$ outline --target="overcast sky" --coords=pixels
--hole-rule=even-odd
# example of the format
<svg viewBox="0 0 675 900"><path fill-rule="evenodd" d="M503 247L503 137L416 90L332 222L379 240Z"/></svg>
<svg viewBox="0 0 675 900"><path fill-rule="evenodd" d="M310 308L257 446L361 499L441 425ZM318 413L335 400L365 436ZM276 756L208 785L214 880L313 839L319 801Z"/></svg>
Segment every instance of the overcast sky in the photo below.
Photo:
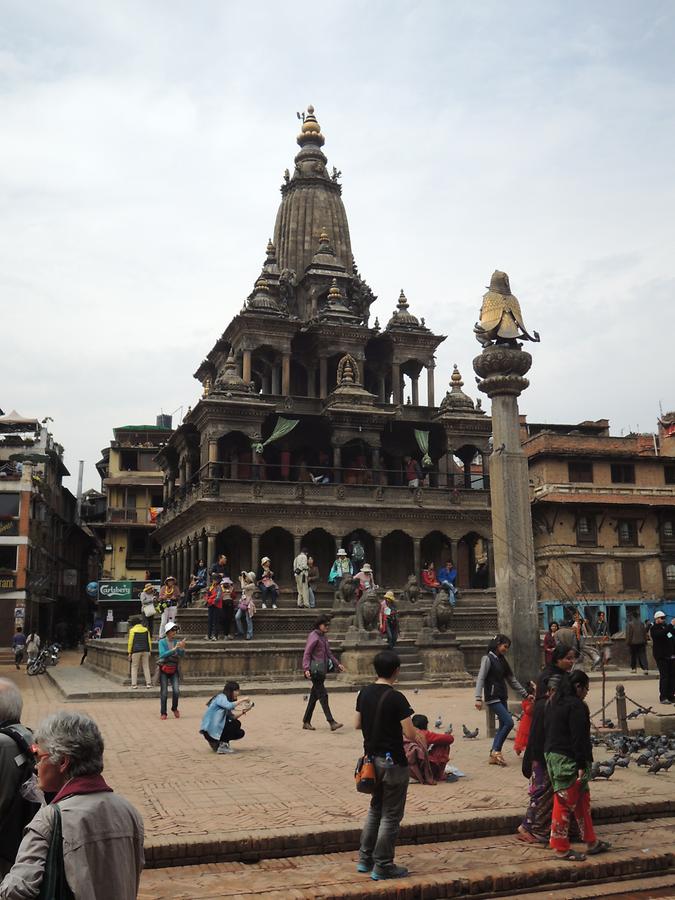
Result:
<svg viewBox="0 0 675 900"><path fill-rule="evenodd" d="M479 349L471 331L493 269L507 270L528 326L542 335L521 409L532 421L569 422L608 417L614 430L654 430L658 411L675 407L673 351L674 311L675 6L668 2L417 2L394 0L332 3L132 0L27 3L0 0L0 297L1 307L0 408L49 417L72 474L86 460L85 487L100 486L93 466L116 424L154 423L156 414L195 404L201 388L191 374L243 302L259 273L279 202L282 175L296 151L297 112L313 102L326 142L328 161L343 171L343 193L358 267L379 298L372 310L386 323L403 286L413 311L447 339L438 352L436 393L442 398L454 362L459 363L467 392L477 395L471 361Z"/></svg>

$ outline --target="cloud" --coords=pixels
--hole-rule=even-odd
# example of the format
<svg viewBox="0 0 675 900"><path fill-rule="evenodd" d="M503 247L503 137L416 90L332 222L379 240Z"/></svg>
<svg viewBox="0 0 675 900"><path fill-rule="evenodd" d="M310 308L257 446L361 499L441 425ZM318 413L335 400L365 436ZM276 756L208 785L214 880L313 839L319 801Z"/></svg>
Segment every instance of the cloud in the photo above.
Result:
<svg viewBox="0 0 675 900"><path fill-rule="evenodd" d="M520 403L531 419L550 421L610 417L614 428L653 428L658 401L675 407L668 339L674 325L671 271L675 79L673 19L670 4L588 3L346 2L320 11L307 1L284 4L87 2L5 3L0 51L0 276L5 342L0 406L55 419L53 428L74 473L79 457L87 460L85 485L98 484L93 465L115 425L152 421L155 414L193 405L200 389L191 374L242 303L260 270L279 200L280 177L296 153L297 111L313 101L327 139L328 162L340 168L358 268L380 298L372 312L386 323L404 286L413 311L447 339L438 352L437 395L441 394L456 360L474 396L471 360L478 350L471 331L493 268L507 269L529 326L541 331L529 389Z"/></svg>

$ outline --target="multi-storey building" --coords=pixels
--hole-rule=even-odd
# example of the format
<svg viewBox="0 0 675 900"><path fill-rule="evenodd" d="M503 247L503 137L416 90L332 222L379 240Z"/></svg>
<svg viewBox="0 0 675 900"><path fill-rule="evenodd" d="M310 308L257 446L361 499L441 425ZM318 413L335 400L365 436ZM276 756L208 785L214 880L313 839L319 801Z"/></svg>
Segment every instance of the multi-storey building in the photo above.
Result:
<svg viewBox="0 0 675 900"><path fill-rule="evenodd" d="M538 592L545 611L545 623L568 618L576 607L593 623L599 610L605 610L612 633L622 629L631 610L637 610L643 619L651 619L656 608L662 607L670 616L675 613L675 413L662 418L657 434L631 434L619 437L610 435L608 420L568 425L534 424L522 419L523 446L529 462Z"/></svg>
<svg viewBox="0 0 675 900"><path fill-rule="evenodd" d="M172 435L171 416L158 416L156 425L126 425L113 428L114 437L109 446L102 450L102 458L97 464L105 497L105 506L98 495L90 495L86 498L86 514L91 526L99 535L104 546L102 579L117 581L140 581L159 578L159 548L154 539L157 516L163 505L163 477L155 458Z"/></svg>
<svg viewBox="0 0 675 900"><path fill-rule="evenodd" d="M197 557L212 562L220 551L228 554L232 573L257 566L262 555L271 556L277 580L284 586L293 585L292 560L306 544L325 580L337 549L360 539L379 583L399 587L427 561L438 563L451 556L457 563L460 587L487 587L490 580L490 508L487 472L483 465L491 430L490 418L462 390L461 374L454 370L450 389L437 407L435 400L435 351L444 339L413 314L403 290L385 328L370 320L370 306L376 298L355 265L338 171L328 172L323 135L311 107L303 120L293 172L285 172L273 240L269 241L262 270L251 293L195 373L203 393L159 455L165 475L165 507L156 536L162 547L162 574L176 574L183 588ZM407 457L419 460L424 478L408 486Z"/></svg>
<svg viewBox="0 0 675 900"><path fill-rule="evenodd" d="M75 639L87 617L88 607L84 587L97 572L97 545L92 533L78 524L76 499L62 483L63 477L69 474L63 462L63 449L37 419L25 418L14 412L0 418L0 642L6 644L17 623L46 637L58 636L62 640Z"/></svg>

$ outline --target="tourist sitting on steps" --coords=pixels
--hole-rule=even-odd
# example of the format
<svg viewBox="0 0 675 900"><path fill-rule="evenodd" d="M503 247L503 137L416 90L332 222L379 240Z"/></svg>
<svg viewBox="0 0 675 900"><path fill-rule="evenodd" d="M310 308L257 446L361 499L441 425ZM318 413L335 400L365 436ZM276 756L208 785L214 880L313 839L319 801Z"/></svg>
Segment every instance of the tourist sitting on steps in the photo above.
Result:
<svg viewBox="0 0 675 900"><path fill-rule="evenodd" d="M437 578L433 562L428 562L421 573L422 583L425 589L431 591L433 597L435 598L437 591L440 587L440 583Z"/></svg>
<svg viewBox="0 0 675 900"><path fill-rule="evenodd" d="M457 571L452 561L448 559L444 566L440 567L437 573L437 579L441 587L447 591L448 595L448 599L451 606L455 606L458 593L456 587Z"/></svg>
<svg viewBox="0 0 675 900"><path fill-rule="evenodd" d="M254 704L248 697L239 697L240 685L235 681L228 681L225 685L222 692L211 698L207 703L207 709L201 721L200 732L204 737L213 751L220 755L236 752L230 745L230 742L242 739L245 733L240 724L240 718L253 708Z"/></svg>
<svg viewBox="0 0 675 900"><path fill-rule="evenodd" d="M269 602L273 610L278 608L277 603L278 595L279 591L278 586L274 580L274 573L271 568L271 562L270 558L265 556L261 560L258 582L257 582L261 592L261 608L266 610Z"/></svg>

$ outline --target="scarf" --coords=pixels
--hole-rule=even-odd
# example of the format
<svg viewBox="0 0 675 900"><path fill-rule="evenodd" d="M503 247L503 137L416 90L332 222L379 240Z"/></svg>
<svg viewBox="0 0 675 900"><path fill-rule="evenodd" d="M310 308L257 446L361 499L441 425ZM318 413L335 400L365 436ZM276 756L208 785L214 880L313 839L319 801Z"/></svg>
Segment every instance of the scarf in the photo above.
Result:
<svg viewBox="0 0 675 900"><path fill-rule="evenodd" d="M96 775L87 775L74 777L66 783L52 799L50 803L55 803L72 796L95 793L106 792L112 792L113 789L107 785L101 774Z"/></svg>

